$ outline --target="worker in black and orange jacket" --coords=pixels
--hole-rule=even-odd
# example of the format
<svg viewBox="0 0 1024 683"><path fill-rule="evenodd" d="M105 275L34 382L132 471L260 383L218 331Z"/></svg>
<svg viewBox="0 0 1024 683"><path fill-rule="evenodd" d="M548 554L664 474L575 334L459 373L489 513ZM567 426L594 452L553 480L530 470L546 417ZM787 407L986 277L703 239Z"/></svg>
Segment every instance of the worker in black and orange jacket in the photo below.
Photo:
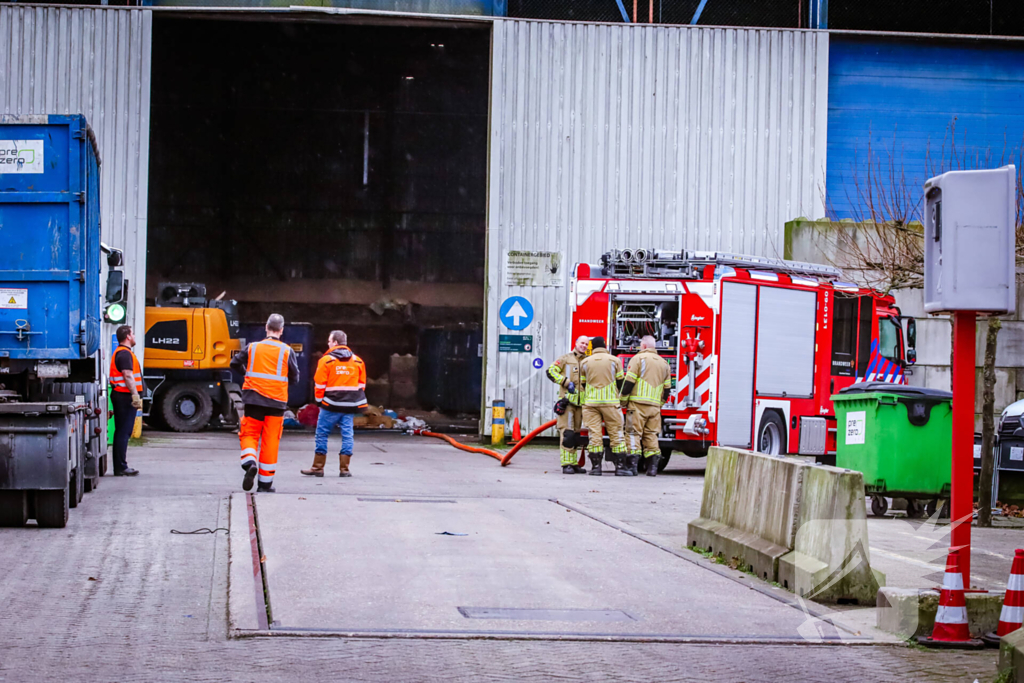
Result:
<svg viewBox="0 0 1024 683"><path fill-rule="evenodd" d="M251 343L230 361L232 368L245 375L242 391L244 414L240 428L241 465L244 471L243 489L249 491L258 473L258 492L274 492L273 482L283 428L284 413L288 406L288 386L299 381L299 368L291 347L281 341L285 323L282 315L272 313L266 324L267 339Z"/></svg>
<svg viewBox="0 0 1024 683"><path fill-rule="evenodd" d="M367 410L367 400L365 395L366 371L364 362L347 347L347 336L343 331L335 330L330 333L328 341L328 352L320 359L314 379L315 385L315 395L320 407L316 432L314 462L310 469L300 471L305 475L323 477L329 436L336 425L340 425L342 440L341 450L339 456L341 477L351 477L349 467L354 447L354 416Z"/></svg>
<svg viewBox="0 0 1024 683"><path fill-rule="evenodd" d="M142 397L144 386L141 366L132 349L135 344L134 332L130 326L124 325L116 329L117 347L112 356L108 375L112 390L110 396L114 414L113 467L115 476L135 476L139 472L127 465L127 449L134 427L138 410L143 407Z"/></svg>

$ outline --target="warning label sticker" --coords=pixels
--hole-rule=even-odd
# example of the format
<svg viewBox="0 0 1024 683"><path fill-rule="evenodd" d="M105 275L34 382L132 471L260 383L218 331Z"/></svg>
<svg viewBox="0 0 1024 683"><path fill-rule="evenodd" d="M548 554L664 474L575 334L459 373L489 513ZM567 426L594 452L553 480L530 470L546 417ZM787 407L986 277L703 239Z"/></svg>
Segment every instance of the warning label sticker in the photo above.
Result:
<svg viewBox="0 0 1024 683"><path fill-rule="evenodd" d="M0 309L27 309L28 293L28 289L16 289L0 288Z"/></svg>
<svg viewBox="0 0 1024 683"><path fill-rule="evenodd" d="M846 416L845 443L848 445L864 444L866 435L866 411L848 412Z"/></svg>

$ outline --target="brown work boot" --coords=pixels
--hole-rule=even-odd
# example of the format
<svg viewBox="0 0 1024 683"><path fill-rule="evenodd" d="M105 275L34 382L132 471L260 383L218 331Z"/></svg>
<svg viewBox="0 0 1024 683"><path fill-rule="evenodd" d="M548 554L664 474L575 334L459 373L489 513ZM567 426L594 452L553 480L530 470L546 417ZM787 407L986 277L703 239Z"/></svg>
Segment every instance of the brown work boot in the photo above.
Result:
<svg viewBox="0 0 1024 683"><path fill-rule="evenodd" d="M339 454L340 468L339 477L351 477L352 475L349 470L349 466L352 455Z"/></svg>
<svg viewBox="0 0 1024 683"><path fill-rule="evenodd" d="M323 477L326 463L326 454L320 454L318 453L314 455L313 463L309 470L301 470L301 474L310 476Z"/></svg>

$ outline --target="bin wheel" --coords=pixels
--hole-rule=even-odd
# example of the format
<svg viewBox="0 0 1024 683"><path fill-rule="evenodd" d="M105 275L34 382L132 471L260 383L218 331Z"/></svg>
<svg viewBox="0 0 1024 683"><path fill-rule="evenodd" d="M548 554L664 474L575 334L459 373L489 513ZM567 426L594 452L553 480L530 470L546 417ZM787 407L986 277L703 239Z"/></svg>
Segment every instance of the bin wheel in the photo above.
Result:
<svg viewBox="0 0 1024 683"><path fill-rule="evenodd" d="M28 514L27 495L25 491L0 491L0 526L9 527L19 527L25 525L28 518Z"/></svg>
<svg viewBox="0 0 1024 683"><path fill-rule="evenodd" d="M940 501L933 499L928 501L925 507L925 513L930 518L934 516L938 507ZM940 503L942 503L939 516L940 519L949 519L949 502L944 500Z"/></svg>
<svg viewBox="0 0 1024 683"><path fill-rule="evenodd" d="M908 498L907 501L906 514L909 519L920 519L924 513L923 507L920 501Z"/></svg>
<svg viewBox="0 0 1024 683"><path fill-rule="evenodd" d="M39 527L46 528L64 528L68 522L70 488L66 484L63 490L43 490L35 492L35 503L36 519Z"/></svg>
<svg viewBox="0 0 1024 683"><path fill-rule="evenodd" d="M874 517L882 517L885 515L889 508L887 500L882 496L872 496L871 503L871 510Z"/></svg>

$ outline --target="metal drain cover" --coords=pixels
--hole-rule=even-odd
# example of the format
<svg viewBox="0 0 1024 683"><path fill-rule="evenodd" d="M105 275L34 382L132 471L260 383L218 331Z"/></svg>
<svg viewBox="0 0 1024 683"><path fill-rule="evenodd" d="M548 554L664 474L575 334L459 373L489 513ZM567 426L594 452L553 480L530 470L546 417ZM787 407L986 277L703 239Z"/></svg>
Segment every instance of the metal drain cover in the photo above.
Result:
<svg viewBox="0 0 1024 683"><path fill-rule="evenodd" d="M458 611L466 618L473 619L535 620L544 621L589 622L609 622L636 621L633 617L620 610L557 609L511 608L481 607L458 607Z"/></svg>

